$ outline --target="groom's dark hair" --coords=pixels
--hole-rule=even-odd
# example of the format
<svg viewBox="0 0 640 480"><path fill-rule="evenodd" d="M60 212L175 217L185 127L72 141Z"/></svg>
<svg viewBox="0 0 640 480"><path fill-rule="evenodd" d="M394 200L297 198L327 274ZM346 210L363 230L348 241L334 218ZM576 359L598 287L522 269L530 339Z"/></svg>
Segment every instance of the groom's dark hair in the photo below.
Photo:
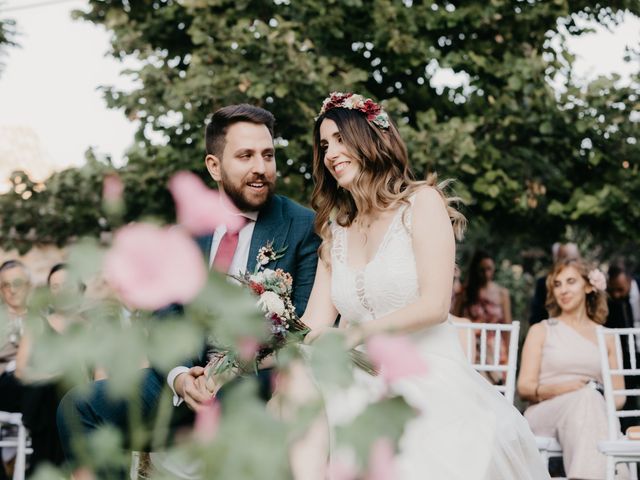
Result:
<svg viewBox="0 0 640 480"><path fill-rule="evenodd" d="M274 131L275 118L272 113L262 108L247 104L225 106L214 113L206 127L205 134L206 154L214 155L221 158L226 142L226 134L229 127L234 124L240 122L247 122L265 125L273 138Z"/></svg>

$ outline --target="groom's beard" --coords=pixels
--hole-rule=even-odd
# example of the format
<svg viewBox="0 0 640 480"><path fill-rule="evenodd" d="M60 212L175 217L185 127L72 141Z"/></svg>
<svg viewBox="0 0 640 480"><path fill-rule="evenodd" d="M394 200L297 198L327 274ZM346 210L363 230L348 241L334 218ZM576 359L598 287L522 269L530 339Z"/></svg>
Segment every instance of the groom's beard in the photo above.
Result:
<svg viewBox="0 0 640 480"><path fill-rule="evenodd" d="M222 185L225 193L236 207L242 212L259 211L267 204L274 194L275 188L275 181L270 180L264 175L251 175L245 178L238 184L234 184L222 168L221 173ZM256 195L252 192L252 188L248 184L254 182L260 182L264 183L264 191L262 195Z"/></svg>

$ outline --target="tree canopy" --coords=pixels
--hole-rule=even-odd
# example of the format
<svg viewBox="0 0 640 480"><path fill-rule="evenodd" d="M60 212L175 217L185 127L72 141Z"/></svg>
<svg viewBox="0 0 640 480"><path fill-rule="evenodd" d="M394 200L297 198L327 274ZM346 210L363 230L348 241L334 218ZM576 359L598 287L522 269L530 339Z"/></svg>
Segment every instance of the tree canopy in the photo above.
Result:
<svg viewBox="0 0 640 480"><path fill-rule="evenodd" d="M12 46L17 46L14 40L15 36L15 21L8 19L4 18L0 18L0 75L4 67L4 62L3 64L2 58L6 53L6 48Z"/></svg>
<svg viewBox="0 0 640 480"><path fill-rule="evenodd" d="M620 22L625 11L640 15L640 6L635 0L598 1L432 1L350 0L346 1L164 0L125 2L117 0L90 0L88 9L77 17L105 27L112 33L112 56L121 59L137 58L139 66L125 72L137 83L133 90L103 89L109 106L123 109L126 115L141 122L134 144L120 173L127 189L125 221L149 214L170 221L174 214L165 184L172 173L184 168L203 174L203 127L210 112L229 103L246 102L262 106L275 113L281 191L307 204L311 189L311 127L323 99L331 90L356 91L384 102L407 142L417 175L437 170L441 178L457 178L455 189L468 203L464 213L470 218L470 238L490 246L518 251L525 247L545 247L568 234L589 236L591 242L617 247L640 235L640 212L626 200L640 194L638 170L640 116L637 75L625 86L618 77L601 78L588 85L577 85L572 76L573 58L566 47L566 36L586 33L588 20L609 26ZM0 199L1 205L15 211L2 220L2 242L6 247L27 232L26 215L38 215L32 236L64 242L69 234L92 234L109 228L96 198L95 182L81 185L79 179L93 178L97 163L89 163L82 172L59 172L46 183L46 189L14 207L12 193ZM438 81L441 69L452 69L459 81L455 86ZM53 190L73 177L63 200ZM639 61L638 51L629 51L629 61Z"/></svg>

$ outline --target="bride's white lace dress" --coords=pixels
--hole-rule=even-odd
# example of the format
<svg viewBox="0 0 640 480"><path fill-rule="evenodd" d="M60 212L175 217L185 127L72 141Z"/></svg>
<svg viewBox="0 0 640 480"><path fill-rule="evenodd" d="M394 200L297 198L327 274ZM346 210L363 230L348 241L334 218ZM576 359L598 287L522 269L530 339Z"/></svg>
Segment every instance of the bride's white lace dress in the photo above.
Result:
<svg viewBox="0 0 640 480"><path fill-rule="evenodd" d="M468 480L536 480L549 478L536 447L534 437L522 415L491 385L471 367L463 353L453 326L447 322L410 336L427 362L428 373L421 377L412 377L392 385L393 393L402 395L420 414L408 423L400 443L397 464L399 479ZM332 265L332 299L341 316L341 322L352 324L381 317L414 302L418 296L418 281L411 237L411 204L401 208L395 216L374 258L361 271L349 267L346 228L333 224ZM380 399L387 391L381 379L356 370L356 383L348 389L331 393L327 399L327 412L330 424L338 425L354 418L370 403Z"/></svg>

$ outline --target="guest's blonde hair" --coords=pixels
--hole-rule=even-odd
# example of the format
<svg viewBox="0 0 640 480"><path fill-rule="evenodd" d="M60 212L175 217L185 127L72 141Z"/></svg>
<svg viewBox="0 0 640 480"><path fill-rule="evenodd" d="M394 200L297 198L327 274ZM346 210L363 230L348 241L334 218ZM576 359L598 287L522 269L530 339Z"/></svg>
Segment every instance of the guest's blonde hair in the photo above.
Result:
<svg viewBox="0 0 640 480"><path fill-rule="evenodd" d="M590 282L589 277L590 268L583 260L577 259L567 259L556 263L551 272L547 277L546 282L547 293L546 304L547 310L552 317L560 315L562 310L557 301L553 292L555 279L566 267L574 267L589 286ZM590 319L598 324L603 325L606 321L608 313L607 296L606 291L599 290L594 287L592 291L586 294L586 308L587 314Z"/></svg>

